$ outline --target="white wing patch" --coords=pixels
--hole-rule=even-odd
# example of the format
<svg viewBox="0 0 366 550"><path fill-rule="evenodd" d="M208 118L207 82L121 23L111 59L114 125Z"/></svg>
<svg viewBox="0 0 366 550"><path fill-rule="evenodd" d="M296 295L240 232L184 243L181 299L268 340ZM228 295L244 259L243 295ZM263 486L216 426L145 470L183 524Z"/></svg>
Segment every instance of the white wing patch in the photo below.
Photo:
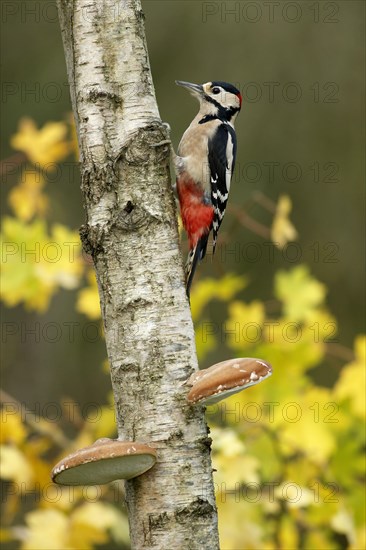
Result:
<svg viewBox="0 0 366 550"><path fill-rule="evenodd" d="M222 204L223 203L227 201L229 194L229 192L222 194L218 188L216 191L211 191L212 196L216 201L218 197L219 199L220 200ZM212 175L211 177L211 180L212 184L217 184L218 180L218 177L217 174L215 179Z"/></svg>
<svg viewBox="0 0 366 550"><path fill-rule="evenodd" d="M228 133L228 137L226 150L227 166L225 174L226 185L228 192L225 199L223 200L227 200L230 189L231 180L232 172L233 156L233 152L234 146L232 137L230 133Z"/></svg>
<svg viewBox="0 0 366 550"><path fill-rule="evenodd" d="M221 202L224 203L226 201L227 201L229 194L228 192L224 194L220 194L222 193L218 190L217 191L217 195Z"/></svg>

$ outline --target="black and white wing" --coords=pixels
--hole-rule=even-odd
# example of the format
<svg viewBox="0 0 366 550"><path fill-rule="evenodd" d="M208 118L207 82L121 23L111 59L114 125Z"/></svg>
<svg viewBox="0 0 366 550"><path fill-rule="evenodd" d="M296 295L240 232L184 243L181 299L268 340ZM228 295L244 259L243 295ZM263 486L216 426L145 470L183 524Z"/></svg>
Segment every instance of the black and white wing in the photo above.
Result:
<svg viewBox="0 0 366 550"><path fill-rule="evenodd" d="M214 217L212 225L213 235L213 254L215 251L218 231L223 219L225 212L230 189L231 179L234 168L235 162L237 144L235 131L231 125L222 123L218 127L213 137L208 144L208 151L211 185L211 198L214 211Z"/></svg>

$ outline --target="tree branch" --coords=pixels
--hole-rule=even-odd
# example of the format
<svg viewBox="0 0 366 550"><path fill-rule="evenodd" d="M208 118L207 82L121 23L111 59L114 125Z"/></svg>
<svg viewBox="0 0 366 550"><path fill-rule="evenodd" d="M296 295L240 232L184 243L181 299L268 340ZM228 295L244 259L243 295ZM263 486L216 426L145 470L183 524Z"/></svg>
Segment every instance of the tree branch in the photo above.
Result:
<svg viewBox="0 0 366 550"><path fill-rule="evenodd" d="M59 0L59 12L74 112L77 126L81 158L82 187L87 221L80 231L84 248L92 254L97 274L120 438L150 443L157 448L158 464L144 475L126 483L132 548L218 549L217 520L210 459L210 443L202 409L190 408L186 401L186 388L182 384L197 367L193 326L186 296L169 170L169 145L163 143L168 137L159 117L150 70L144 31L143 16L139 0Z"/></svg>

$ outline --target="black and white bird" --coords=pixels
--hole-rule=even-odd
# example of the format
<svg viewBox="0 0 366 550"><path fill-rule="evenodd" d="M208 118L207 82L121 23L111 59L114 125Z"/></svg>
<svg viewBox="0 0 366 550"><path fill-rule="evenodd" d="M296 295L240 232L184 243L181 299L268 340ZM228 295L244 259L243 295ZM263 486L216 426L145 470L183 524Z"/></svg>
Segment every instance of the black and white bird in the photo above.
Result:
<svg viewBox="0 0 366 550"><path fill-rule="evenodd" d="M177 175L177 189L180 205L182 221L188 236L190 250L186 265L186 284L188 297L197 264L205 255L211 229L213 236L213 254L216 246L218 232L225 213L235 161L237 145L234 123L236 117L241 108L242 98L239 90L229 83L218 81L210 82L200 85L182 81L175 81L179 85L185 87L198 99L200 106L199 111L183 135L175 159Z"/></svg>

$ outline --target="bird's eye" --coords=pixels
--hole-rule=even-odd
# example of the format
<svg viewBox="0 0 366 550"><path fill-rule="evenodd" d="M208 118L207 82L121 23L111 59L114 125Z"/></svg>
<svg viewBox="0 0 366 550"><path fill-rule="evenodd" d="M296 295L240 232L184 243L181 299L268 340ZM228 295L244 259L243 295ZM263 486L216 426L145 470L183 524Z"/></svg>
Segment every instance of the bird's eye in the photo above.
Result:
<svg viewBox="0 0 366 550"><path fill-rule="evenodd" d="M218 87L213 87L212 89L212 93L215 94L219 94L220 92L220 88Z"/></svg>

